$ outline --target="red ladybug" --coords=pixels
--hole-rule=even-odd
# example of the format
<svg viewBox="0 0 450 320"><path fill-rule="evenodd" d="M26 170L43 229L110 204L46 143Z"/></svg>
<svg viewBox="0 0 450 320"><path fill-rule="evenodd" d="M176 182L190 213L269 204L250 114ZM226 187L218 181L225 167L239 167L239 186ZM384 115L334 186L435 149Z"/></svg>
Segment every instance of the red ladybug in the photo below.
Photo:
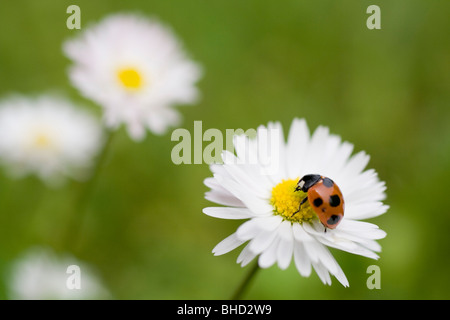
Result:
<svg viewBox="0 0 450 320"><path fill-rule="evenodd" d="M333 229L337 227L344 215L344 201L342 193L337 185L329 178L316 174L309 174L302 177L298 182L296 190L297 191L301 190L308 194L302 201L299 207L309 200L311 206L318 216L322 224L327 228Z"/></svg>

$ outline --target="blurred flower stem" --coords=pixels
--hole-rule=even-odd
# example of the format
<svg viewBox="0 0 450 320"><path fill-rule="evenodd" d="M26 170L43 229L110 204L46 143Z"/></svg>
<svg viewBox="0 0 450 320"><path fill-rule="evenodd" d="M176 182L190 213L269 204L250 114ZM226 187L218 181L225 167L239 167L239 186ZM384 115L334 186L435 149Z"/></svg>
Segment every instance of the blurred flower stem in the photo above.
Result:
<svg viewBox="0 0 450 320"><path fill-rule="evenodd" d="M257 272L260 268L257 261L256 262L252 267L251 269L235 292L231 299L234 300L241 300L243 294L247 288Z"/></svg>
<svg viewBox="0 0 450 320"><path fill-rule="evenodd" d="M91 197L97 183L98 178L108 156L112 141L115 135L115 131L106 130L105 138L105 142L97 157L92 169L90 178L79 184L78 195L76 195L75 201L68 215L66 229L63 235L61 246L63 250L76 251L81 243L83 231L87 217L87 208Z"/></svg>

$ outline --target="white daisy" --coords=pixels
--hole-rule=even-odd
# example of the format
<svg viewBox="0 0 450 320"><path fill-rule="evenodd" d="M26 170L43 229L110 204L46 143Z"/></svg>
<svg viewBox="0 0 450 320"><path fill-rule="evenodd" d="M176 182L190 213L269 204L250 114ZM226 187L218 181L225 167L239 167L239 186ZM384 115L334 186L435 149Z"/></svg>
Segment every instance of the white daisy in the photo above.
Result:
<svg viewBox="0 0 450 320"><path fill-rule="evenodd" d="M74 178L82 178L102 144L102 129L98 121L89 113L77 107L67 100L50 96L41 96L36 99L16 96L0 102L0 160L9 170L12 175L21 176L28 174L36 174L43 180L50 183L60 182L65 175Z"/></svg>
<svg viewBox="0 0 450 320"><path fill-rule="evenodd" d="M13 262L7 274L7 285L10 299L23 300L27 300L56 299L60 300L87 299L105 299L110 298L110 293L105 288L98 276L92 267L68 254L59 256L48 248L36 247L30 249Z"/></svg>
<svg viewBox="0 0 450 320"><path fill-rule="evenodd" d="M380 201L385 199L385 183L379 180L376 172L372 169L364 170L370 157L362 151L352 156L353 145L348 142L342 142L339 136L330 134L327 127L319 126L311 136L305 120L294 119L285 144L280 123L269 123L268 127L259 126L255 140L244 136L235 136L234 143L236 155L226 151L222 154L223 164L210 165L215 177L205 179L205 185L212 189L206 193L205 198L225 207L207 207L202 212L213 217L227 219L249 219L240 226L237 231L219 243L213 250L214 255L222 255L248 242L238 257L237 262L244 266L258 256L259 267L266 268L276 263L281 269L285 269L290 265L292 258L299 273L308 278L313 267L324 284L331 284L330 273L335 276L342 285L348 286L348 280L337 262L329 251L330 247L371 258L378 259L377 253L382 249L376 240L386 237L386 233L379 229L377 225L359 220L376 217L384 213L389 208ZM308 201L300 207L301 202L308 194L296 189L299 179L308 174L319 174L330 178L340 187L345 203L345 213L339 225L334 229L324 228ZM271 141L272 145L267 154L258 149ZM276 170L267 170L269 162L278 164Z"/></svg>
<svg viewBox="0 0 450 320"><path fill-rule="evenodd" d="M108 126L115 127L122 123L126 124L130 136L136 140L144 137L146 128L158 134L164 133L168 126L174 126L179 122L180 114L171 107L175 104L191 104L198 98L198 91L195 85L201 74L199 66L187 58L178 40L170 30L155 20L129 14L116 14L106 18L98 24L87 29L77 38L66 42L63 47L66 54L74 63L69 72L69 76L73 84L86 97L94 101L104 108L105 121Z"/></svg>

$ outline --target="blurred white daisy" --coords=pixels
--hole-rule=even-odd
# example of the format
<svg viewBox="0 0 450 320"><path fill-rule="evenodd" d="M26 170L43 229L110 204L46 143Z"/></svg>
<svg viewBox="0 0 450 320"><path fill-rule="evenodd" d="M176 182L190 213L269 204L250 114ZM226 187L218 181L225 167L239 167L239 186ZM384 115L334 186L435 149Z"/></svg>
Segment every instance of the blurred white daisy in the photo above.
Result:
<svg viewBox="0 0 450 320"><path fill-rule="evenodd" d="M102 145L102 128L98 121L89 113L77 107L70 102L61 98L49 96L42 96L35 98L31 98L16 96L0 102L0 161L13 176L22 176L28 174L35 174L46 182L52 184L61 182L67 176L74 178L83 178L93 159Z"/></svg>
<svg viewBox="0 0 450 320"><path fill-rule="evenodd" d="M167 127L176 125L180 119L179 113L173 109L173 104L189 104L195 102L198 96L198 91L194 84L201 76L200 66L188 59L176 37L169 28L152 19L129 14L117 14L107 17L96 25L86 29L79 37L66 42L63 47L65 54L75 63L70 69L69 76L73 84L85 97L94 101L104 108L104 118L107 126L112 127L125 123L131 137L136 140L144 138L146 128L157 134L164 133Z"/></svg>
<svg viewBox="0 0 450 320"><path fill-rule="evenodd" d="M45 299L58 300L101 299L107 299L111 297L110 293L105 288L98 276L92 267L68 254L59 256L48 248L39 247L35 247L30 249L13 262L8 271L6 280L9 298L17 300L41 300Z"/></svg>
<svg viewBox="0 0 450 320"><path fill-rule="evenodd" d="M379 180L376 172L372 169L364 170L370 157L362 151L352 156L353 145L347 142L342 142L340 137L329 133L329 128L319 126L311 136L305 120L294 119L285 144L281 123L269 123L268 127L260 126L255 139L250 139L246 136L235 136L234 143L236 155L226 151L222 154L223 164L214 164L210 166L215 177L205 179L205 185L212 189L205 194L206 199L224 206L204 208L203 213L213 217L227 219L249 219L240 226L237 231L219 243L213 250L214 255L222 255L248 242L238 257L237 262L244 266L258 256L259 267L266 268L276 263L282 269L286 269L293 259L298 272L303 276L308 277L314 269L324 284L331 284L330 274L334 275L342 285L349 286L348 281L343 271L330 252L329 247L376 259L381 248L375 240L384 238L386 233L379 229L377 225L359 220L379 216L389 208L380 201L385 199L385 183ZM299 179L308 174L319 174L330 178L340 187L345 203L345 213L339 225L334 229L324 228L308 201L300 207L300 204L307 194L296 190ZM269 162L277 164L276 170L268 170ZM270 143L271 147L264 153L260 149Z"/></svg>

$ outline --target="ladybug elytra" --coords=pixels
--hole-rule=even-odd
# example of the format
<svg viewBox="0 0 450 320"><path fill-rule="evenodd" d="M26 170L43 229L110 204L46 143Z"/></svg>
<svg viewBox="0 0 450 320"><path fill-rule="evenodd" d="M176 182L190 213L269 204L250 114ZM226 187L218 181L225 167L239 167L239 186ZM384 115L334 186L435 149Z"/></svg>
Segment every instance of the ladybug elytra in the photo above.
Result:
<svg viewBox="0 0 450 320"><path fill-rule="evenodd" d="M306 174L299 180L295 191L301 190L308 195L300 202L300 208L308 200L312 208L325 228L335 229L342 219L344 215L344 201L342 193L337 185L330 178L315 174Z"/></svg>

